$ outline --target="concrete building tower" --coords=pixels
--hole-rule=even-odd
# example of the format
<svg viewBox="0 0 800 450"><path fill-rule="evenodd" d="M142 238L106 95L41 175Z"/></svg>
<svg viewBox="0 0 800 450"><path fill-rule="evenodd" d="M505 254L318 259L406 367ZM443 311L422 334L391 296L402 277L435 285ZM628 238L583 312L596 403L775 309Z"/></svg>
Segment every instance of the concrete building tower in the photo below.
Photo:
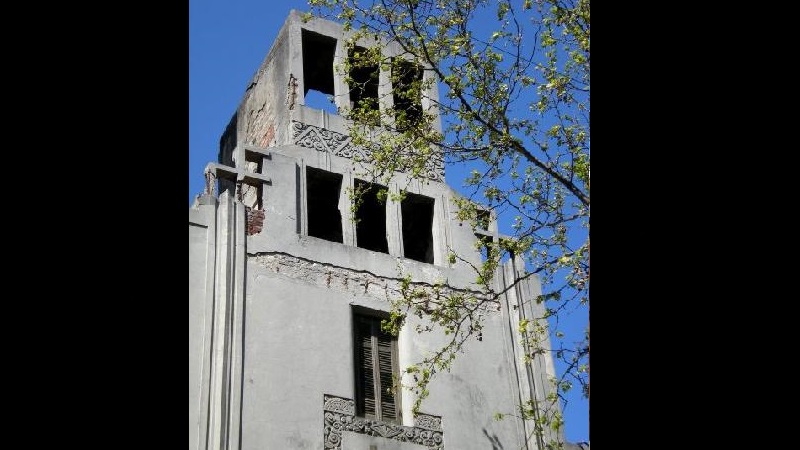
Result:
<svg viewBox="0 0 800 450"><path fill-rule="evenodd" d="M371 153L351 142L346 121L336 114L306 106L308 91L334 96L336 108L349 107L355 95L334 68L346 55L342 26L319 18L303 23L300 13L292 10L221 138L218 162L206 166L206 190L189 210L189 450L425 450L514 449L543 450L542 446L562 437L555 432L536 439L533 422L511 417L494 421L494 413L514 413L521 401L547 398L554 369L550 354L538 355L530 366L522 363L524 349L517 330L520 320L541 317L541 307L534 300L540 293L539 281L531 276L505 292L499 304L486 309L481 339L470 340L450 371L437 374L418 415L411 414L415 396L409 389L392 390L392 379L446 342L447 337L437 332L416 333L417 317L408 317L397 338L380 330L380 323L401 288L401 274L410 274L413 283L425 286L444 281L448 290L474 290L475 272L464 262L448 262L450 249L479 266L482 254L475 249L476 231L456 218L453 200L459 195L445 184L442 156L429 160L424 183L398 172L388 191L396 193L401 185L409 194L405 200L381 203L369 198L354 212L346 189L370 184L359 176ZM512 260L499 267L495 277L496 291L504 291L522 273L523 263ZM391 78L377 66L380 83L358 95L379 95L391 99ZM421 106L430 111L438 94L435 85L421 97ZM482 234L498 240L497 224L491 219ZM400 54L391 43L381 43L383 53L390 56Z"/></svg>

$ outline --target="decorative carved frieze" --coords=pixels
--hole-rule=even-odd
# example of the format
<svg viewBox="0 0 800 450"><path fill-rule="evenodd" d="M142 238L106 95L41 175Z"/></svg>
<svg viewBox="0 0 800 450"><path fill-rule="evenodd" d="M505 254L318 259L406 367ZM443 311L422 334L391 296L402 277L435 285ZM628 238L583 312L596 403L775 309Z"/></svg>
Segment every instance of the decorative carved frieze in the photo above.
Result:
<svg viewBox="0 0 800 450"><path fill-rule="evenodd" d="M326 411L348 415L355 415L355 403L353 400L337 397L325 395L324 398L324 403L323 410Z"/></svg>
<svg viewBox="0 0 800 450"><path fill-rule="evenodd" d="M440 417L422 414L418 414L414 421L415 427L429 430L434 431L443 431Z"/></svg>
<svg viewBox="0 0 800 450"><path fill-rule="evenodd" d="M353 144L350 136L312 125L292 120L293 143L299 146L329 153L336 156L363 161L369 163L372 159L372 150ZM435 151L432 156L426 161L423 176L437 182L444 182L444 162L442 154Z"/></svg>
<svg viewBox="0 0 800 450"><path fill-rule="evenodd" d="M411 427L380 421L355 417L355 404L353 400L334 396L324 395L324 449L329 450L342 450L342 433L346 431L412 443L424 446L431 450L444 450L443 433L440 417L419 414L415 422L417 426ZM421 422L430 428L419 425Z"/></svg>

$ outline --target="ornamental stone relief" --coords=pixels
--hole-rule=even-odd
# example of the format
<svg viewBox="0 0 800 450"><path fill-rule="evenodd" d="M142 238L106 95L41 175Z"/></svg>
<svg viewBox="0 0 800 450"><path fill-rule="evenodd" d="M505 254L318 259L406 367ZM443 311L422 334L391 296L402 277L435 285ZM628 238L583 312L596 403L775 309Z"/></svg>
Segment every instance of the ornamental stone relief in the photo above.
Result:
<svg viewBox="0 0 800 450"><path fill-rule="evenodd" d="M372 159L372 150L352 144L350 136L312 125L292 120L293 143L299 146L329 153L336 156L368 162ZM426 161L423 176L437 182L444 182L444 163L442 154L435 151L433 156Z"/></svg>
<svg viewBox="0 0 800 450"><path fill-rule="evenodd" d="M347 431L426 446L430 450L443 450L443 431L441 427L441 417L419 414L415 420L415 426L411 427L380 421L355 417L355 404L353 400L334 396L324 395L323 411L324 415L324 449L329 450L341 450L342 440L342 432Z"/></svg>

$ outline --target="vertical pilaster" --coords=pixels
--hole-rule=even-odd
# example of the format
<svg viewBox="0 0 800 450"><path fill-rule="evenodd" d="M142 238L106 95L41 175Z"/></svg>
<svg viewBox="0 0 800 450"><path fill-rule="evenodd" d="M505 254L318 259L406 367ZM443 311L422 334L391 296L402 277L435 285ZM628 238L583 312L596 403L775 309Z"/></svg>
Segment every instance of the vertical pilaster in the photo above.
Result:
<svg viewBox="0 0 800 450"><path fill-rule="evenodd" d="M211 335L214 315L213 308L215 295L216 221L217 202L213 194L204 194L197 199L196 209L190 209L190 285L189 308L189 444L190 450L202 450L206 448L208 436L209 410L209 377L211 369L211 341L207 337ZM204 229L203 246L199 248L192 242L192 226ZM191 267L199 262L203 268L195 272ZM213 192L213 188L206 190Z"/></svg>
<svg viewBox="0 0 800 450"><path fill-rule="evenodd" d="M217 253L216 257L217 263L215 278L216 282L213 312L214 316L213 325L210 336L212 349L211 358L208 439L207 450L220 450L226 447L227 433L228 429L227 414L228 366L226 358L227 347L226 330L228 321L230 282L230 275L232 263L230 258L231 246L231 237L230 222L232 211L232 197L229 190L221 194L219 198L219 207L217 213Z"/></svg>
<svg viewBox="0 0 800 450"><path fill-rule="evenodd" d="M525 352L518 329L519 321L525 316L521 309L521 300L516 289L505 289L515 280L513 264L509 262L502 264L497 271L497 291L504 291L502 310L506 314L508 336L510 341L509 352L511 366L514 370L515 379L514 388L518 395L518 402L522 404L531 398L531 388L524 358ZM543 450L535 444L533 423L517 418L517 425L521 432L521 449L530 450L534 449Z"/></svg>
<svg viewBox="0 0 800 450"><path fill-rule="evenodd" d="M216 225L216 266L214 275L215 281L212 329L210 330L211 352L209 393L207 450L234 450L240 447L239 433L241 428L241 385L243 364L244 277L246 244L245 229L246 218L244 205L235 199L231 193L226 190L219 198Z"/></svg>
<svg viewBox="0 0 800 450"><path fill-rule="evenodd" d="M355 181L353 174L350 170L343 174L342 185L340 192L339 207L342 217L343 243L346 245L355 246L357 245L356 238L356 226L351 208L351 202L349 197L348 190L353 190Z"/></svg>
<svg viewBox="0 0 800 450"><path fill-rule="evenodd" d="M563 441L563 431L555 432L548 426L544 425L541 436L536 433L536 421L546 414L548 418L552 418L553 413L560 409L558 402L552 403L547 398L553 389L548 378L555 374L550 347L548 322L544 315L544 308L536 302L541 292L541 287L537 277L530 277L524 280L519 279L524 275L524 261L518 255L502 265L502 287L514 286L506 290L504 307L508 312L508 325L513 348L514 364L521 403L533 400L538 407L534 408L534 420L525 420L523 424L525 434L528 438L525 448L543 450L548 442ZM537 347L547 349L544 353L533 351L530 344L525 342L518 329L519 323L524 320L541 327L543 331L530 337L539 340ZM526 363L529 357L533 359Z"/></svg>
<svg viewBox="0 0 800 450"><path fill-rule="evenodd" d="M229 400L230 407L228 421L229 437L227 443L227 450L238 450L241 446L240 440L244 347L245 299L246 235L245 231L246 223L245 205L240 202L234 202L233 250L232 297L229 328L230 350L226 356L229 360L230 385Z"/></svg>
<svg viewBox="0 0 800 450"><path fill-rule="evenodd" d="M393 256L402 257L404 253L403 244L401 207L400 202L391 200L390 196L399 194L400 188L396 182L391 182L388 187L389 193L386 199L386 229L388 249L389 254Z"/></svg>
<svg viewBox="0 0 800 450"><path fill-rule="evenodd" d="M341 73L339 69L344 63L347 57L347 53L343 38L338 38L336 45L333 63L334 83L334 101L338 110L349 109L351 105L350 106L349 86L344 80L345 76Z"/></svg>

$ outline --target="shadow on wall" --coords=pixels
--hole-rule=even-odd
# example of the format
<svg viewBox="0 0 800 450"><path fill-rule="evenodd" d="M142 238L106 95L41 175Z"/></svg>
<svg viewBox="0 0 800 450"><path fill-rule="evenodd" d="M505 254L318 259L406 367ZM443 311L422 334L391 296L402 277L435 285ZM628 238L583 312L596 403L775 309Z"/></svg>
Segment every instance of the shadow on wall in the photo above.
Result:
<svg viewBox="0 0 800 450"><path fill-rule="evenodd" d="M288 448L300 450L307 449L313 449L314 445L308 440L303 438L302 434L299 432L295 432L290 436L288 436L286 440L287 442Z"/></svg>
<svg viewBox="0 0 800 450"><path fill-rule="evenodd" d="M492 450L503 450L503 447L496 435L489 435L489 434L485 428L481 429L488 440L489 440L492 446Z"/></svg>

